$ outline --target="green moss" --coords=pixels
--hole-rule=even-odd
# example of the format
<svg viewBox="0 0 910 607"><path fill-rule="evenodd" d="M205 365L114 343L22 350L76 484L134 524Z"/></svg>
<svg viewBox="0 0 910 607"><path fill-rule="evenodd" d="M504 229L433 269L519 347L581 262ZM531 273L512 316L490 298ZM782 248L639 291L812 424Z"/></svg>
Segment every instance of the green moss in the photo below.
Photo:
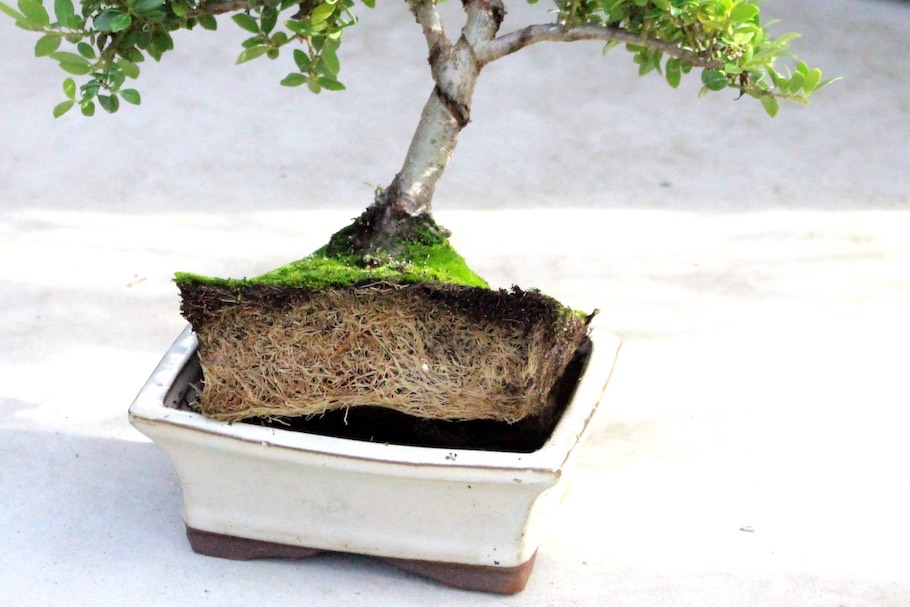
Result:
<svg viewBox="0 0 910 607"><path fill-rule="evenodd" d="M372 258L366 267L359 258L352 255L329 255L326 247L322 247L306 258L293 262L257 277L245 279L222 279L187 273L176 273L175 280L179 283L191 283L239 287L258 285L279 286L300 286L315 289L338 288L371 281L380 281L407 284L428 282L489 288L488 284L468 267L464 260L452 247L446 239L428 233L422 234L416 241L405 244L406 255L396 258Z"/></svg>

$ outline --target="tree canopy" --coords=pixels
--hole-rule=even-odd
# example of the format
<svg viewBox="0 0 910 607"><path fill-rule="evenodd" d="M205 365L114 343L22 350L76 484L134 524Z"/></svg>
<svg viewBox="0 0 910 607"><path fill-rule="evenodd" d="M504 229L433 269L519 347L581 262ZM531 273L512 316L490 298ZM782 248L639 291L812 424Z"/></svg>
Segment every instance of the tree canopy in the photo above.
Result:
<svg viewBox="0 0 910 607"><path fill-rule="evenodd" d="M19 0L14 8L0 0L0 9L21 28L39 34L34 55L55 60L67 75L63 84L65 99L52 110L57 117L77 106L87 117L94 114L98 105L107 112L116 112L123 102L139 105L140 93L127 82L140 77L140 65L148 56L157 61L174 46L173 31L218 28L217 16L231 13L231 21L251 35L242 43L237 64L263 57L277 59L284 51L291 50L292 70L280 83L292 87L306 85L313 93L345 89L338 77L341 68L338 52L346 30L357 24L356 10L375 8L375 0L84 0L78 8L72 0L54 0L50 9L40 0ZM818 69L796 60L791 69L776 69L776 60L789 54L789 44L798 34L772 35L762 19L758 0L554 0L547 21L486 39L473 50L482 65L533 44L550 41L604 40L604 51L624 44L642 75L657 71L674 89L693 68L701 69L702 93L733 88L758 100L771 117L777 114L781 98L806 104L811 93L829 83ZM428 39L445 35L435 9L437 0L406 0ZM506 0L461 0L469 16L476 4L504 12Z"/></svg>

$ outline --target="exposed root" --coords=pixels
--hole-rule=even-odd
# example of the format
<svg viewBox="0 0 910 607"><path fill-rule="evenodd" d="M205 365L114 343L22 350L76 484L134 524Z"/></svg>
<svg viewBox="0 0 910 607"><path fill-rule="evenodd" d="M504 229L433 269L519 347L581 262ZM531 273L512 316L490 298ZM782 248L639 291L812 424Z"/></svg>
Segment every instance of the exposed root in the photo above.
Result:
<svg viewBox="0 0 910 607"><path fill-rule="evenodd" d="M193 301L194 293L184 292L184 306L208 310L193 323L200 340L200 355L205 381L201 404L203 413L217 419L235 421L252 417L315 416L330 410L367 405L380 406L419 417L454 420L487 419L513 422L541 413L550 390L586 333L584 322L552 300L534 292L509 292L460 287L380 285L302 293L205 293L202 299L217 298L221 305L209 306Z"/></svg>

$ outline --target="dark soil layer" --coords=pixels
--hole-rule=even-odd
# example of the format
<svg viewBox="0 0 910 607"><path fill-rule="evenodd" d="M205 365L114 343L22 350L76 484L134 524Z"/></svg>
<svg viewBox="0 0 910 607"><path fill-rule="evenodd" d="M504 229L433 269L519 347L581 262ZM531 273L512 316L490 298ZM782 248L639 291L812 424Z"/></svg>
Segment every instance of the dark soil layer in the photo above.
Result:
<svg viewBox="0 0 910 607"><path fill-rule="evenodd" d="M428 283L415 285L400 285L426 301L428 309L448 310L475 322L487 320L523 325L524 330L528 331L541 320L552 316L554 312L554 301L534 290L524 291L514 286L511 291ZM195 327L203 326L223 309L235 307L255 307L278 311L304 305L310 300L321 296L322 291L301 287L258 285L238 287L186 282L177 284L181 291L181 313ZM371 286L367 284L353 285L350 289Z"/></svg>
<svg viewBox="0 0 910 607"><path fill-rule="evenodd" d="M514 423L509 423L487 420L451 421L420 418L384 408L367 406L331 411L321 416L309 418L301 417L289 418L251 419L244 422L279 429L379 443L437 448L530 453L541 448L551 434L574 393L578 381L589 359L591 348L590 340L585 340L550 393L551 407L547 407L547 415L530 417Z"/></svg>

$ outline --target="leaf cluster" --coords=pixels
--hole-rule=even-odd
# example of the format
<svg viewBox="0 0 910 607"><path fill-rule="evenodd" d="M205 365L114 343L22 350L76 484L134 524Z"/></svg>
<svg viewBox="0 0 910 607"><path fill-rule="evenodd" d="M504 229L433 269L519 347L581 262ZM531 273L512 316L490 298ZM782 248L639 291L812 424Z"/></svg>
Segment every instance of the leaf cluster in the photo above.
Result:
<svg viewBox="0 0 910 607"><path fill-rule="evenodd" d="M774 37L768 29L774 23L762 24L758 0L555 0L558 21L568 28L591 25L620 29L641 37L642 44L626 44L642 76L653 71L663 74L671 88L679 87L682 76L690 72L696 64L702 67L702 93L733 88L746 95L759 99L769 115L776 116L781 98L806 104L811 93L828 84L833 80L822 80L821 71L798 62L794 71L781 72L775 69L775 61L789 55L789 43L799 36L793 33ZM605 52L617 45L614 41L606 45Z"/></svg>
<svg viewBox="0 0 910 607"><path fill-rule="evenodd" d="M71 0L53 0L52 13L44 5L44 0L18 0L14 7L0 0L0 11L13 19L18 27L41 35L35 45L35 56L52 58L68 75L85 77L79 86L71 76L63 82L64 100L53 109L56 118L78 106L86 117L94 115L97 105L109 113L117 112L122 101L137 105L141 103L139 91L125 86L126 81L139 77L141 64L148 56L157 61L174 47L173 32L182 29L218 29L217 14L238 11L232 17L233 22L253 36L244 41L237 63L243 63L264 56L275 60L287 44L298 43L292 55L296 69L280 82L287 86L307 85L312 92L345 89L338 79L340 64L337 53L344 29L358 22L352 11L354 0L83 0L79 12ZM376 0L360 0L364 5L373 8Z"/></svg>
<svg viewBox="0 0 910 607"><path fill-rule="evenodd" d="M157 61L174 46L172 32L181 29L217 29L216 15L232 12L231 21L251 35L243 43L236 63L244 63L264 56L275 60L287 45L295 44L292 54L294 69L280 83L293 88L305 84L311 92L342 90L338 52L345 29L357 23L353 10L357 0L83 0L78 12L71 0L53 0L52 14L44 5L45 0L17 0L16 8L0 0L0 11L13 19L19 27L40 34L34 54L52 59L69 75L85 77L80 86L69 76L63 84L65 99L53 109L57 117L78 106L84 115L93 115L98 104L107 112L115 112L125 102L139 105L140 93L124 84L139 75L139 66L148 56ZM702 93L733 88L758 100L772 117L778 112L780 98L807 104L809 95L833 80L823 80L821 71L797 61L791 70L774 67L779 58L790 57L789 44L798 34L772 35L762 22L758 0L554 0L556 22L565 32L593 27L602 33L621 33L641 75L660 72L672 88L679 87L682 77L697 67L701 69ZM619 44L614 39L604 47L605 52ZM358 0L371 9L376 0ZM642 42L628 42L630 34Z"/></svg>
<svg viewBox="0 0 910 607"><path fill-rule="evenodd" d="M83 4L81 12L77 12L72 0L54 0L53 13L49 13L40 0L19 0L16 9L0 1L0 11L13 18L20 28L41 34L34 47L35 56L49 58L57 62L62 70L74 76L85 76L86 80L78 88L74 79L68 76L63 83L64 101L54 107L54 116L59 117L77 105L85 116L93 116L99 104L106 112L116 112L122 101L135 105L141 104L141 97L135 89L124 87L127 79L136 79L141 71L137 63L143 60L142 53L127 47L122 40L123 32L132 32L133 15L154 17L165 0L133 0L121 7L102 6L96 2ZM143 47L153 46L153 31ZM70 46L67 50L60 50L64 42Z"/></svg>
<svg viewBox="0 0 910 607"><path fill-rule="evenodd" d="M236 62L243 63L264 56L274 60L278 57L282 48L291 43L300 45L292 53L296 70L288 74L280 83L285 86L294 87L306 84L310 91L318 94L324 89L332 91L344 90L344 86L338 79L340 64L337 54L345 29L357 23L357 19L353 12L354 0L302 0L283 0L279 2L268 0L260 4L253 4L248 11L233 15L232 20L240 27L253 35L242 43L243 49ZM375 4L375 0L360 0L371 9ZM289 9L294 9L293 15Z"/></svg>

